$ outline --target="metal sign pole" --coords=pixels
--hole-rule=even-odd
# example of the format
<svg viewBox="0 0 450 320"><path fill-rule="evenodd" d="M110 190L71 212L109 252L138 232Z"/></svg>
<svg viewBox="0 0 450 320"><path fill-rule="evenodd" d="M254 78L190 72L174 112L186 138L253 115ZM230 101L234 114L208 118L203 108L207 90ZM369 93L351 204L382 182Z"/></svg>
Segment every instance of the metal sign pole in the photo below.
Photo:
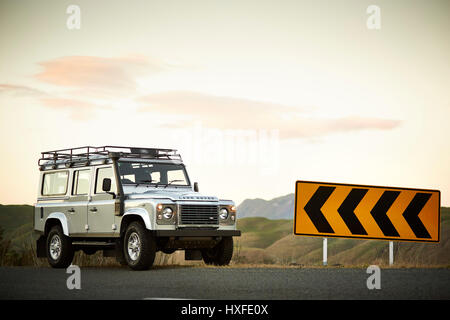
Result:
<svg viewBox="0 0 450 320"><path fill-rule="evenodd" d="M391 267L394 263L394 245L393 241L389 241L389 264Z"/></svg>
<svg viewBox="0 0 450 320"><path fill-rule="evenodd" d="M327 266L327 238L324 237L323 240L323 266Z"/></svg>

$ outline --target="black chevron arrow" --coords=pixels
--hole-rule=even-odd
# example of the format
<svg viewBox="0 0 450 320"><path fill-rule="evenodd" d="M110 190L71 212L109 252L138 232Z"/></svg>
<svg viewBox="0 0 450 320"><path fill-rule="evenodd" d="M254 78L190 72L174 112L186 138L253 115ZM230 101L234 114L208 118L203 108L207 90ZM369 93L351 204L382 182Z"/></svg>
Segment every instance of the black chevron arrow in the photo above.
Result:
<svg viewBox="0 0 450 320"><path fill-rule="evenodd" d="M356 216L354 210L358 205L369 189L363 189L353 188L350 192L341 205L337 210L352 234L363 235L367 235L366 231Z"/></svg>
<svg viewBox="0 0 450 320"><path fill-rule="evenodd" d="M389 209L400 193L399 191L384 191L381 197L375 205L371 211L371 214L385 236L399 237L399 234L386 214Z"/></svg>
<svg viewBox="0 0 450 320"><path fill-rule="evenodd" d="M418 216L421 211L431 196L431 193L416 193L416 194L405 210L403 216L410 226L412 230L417 238L431 238L431 237L427 230L421 221Z"/></svg>
<svg viewBox="0 0 450 320"><path fill-rule="evenodd" d="M315 193L313 195L304 208L305 211L316 228L320 233L334 233L334 231L326 219L320 209L330 196L335 189L335 187L319 186Z"/></svg>

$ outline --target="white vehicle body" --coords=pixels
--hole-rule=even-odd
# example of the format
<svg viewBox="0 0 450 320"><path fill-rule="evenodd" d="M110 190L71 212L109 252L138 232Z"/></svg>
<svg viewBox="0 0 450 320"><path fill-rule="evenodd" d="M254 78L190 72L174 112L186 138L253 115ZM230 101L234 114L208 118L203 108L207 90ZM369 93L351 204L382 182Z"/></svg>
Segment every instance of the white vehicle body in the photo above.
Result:
<svg viewBox="0 0 450 320"><path fill-rule="evenodd" d="M81 148L44 152L39 162L40 176L37 202L35 206L34 230L41 235L37 245L38 256L44 256L44 243L51 229L59 225L62 233L69 241L74 250L82 250L88 253L103 250L105 254L110 254L119 247L120 251L126 230L132 222L141 223L156 242L156 249L169 253L178 250L186 250L186 258L199 258L199 251L213 248L225 237L240 236L240 231L236 230L236 209L233 201L200 194L196 183L192 185L180 156L174 150L120 147L85 147ZM170 180L169 175L178 178Z"/></svg>

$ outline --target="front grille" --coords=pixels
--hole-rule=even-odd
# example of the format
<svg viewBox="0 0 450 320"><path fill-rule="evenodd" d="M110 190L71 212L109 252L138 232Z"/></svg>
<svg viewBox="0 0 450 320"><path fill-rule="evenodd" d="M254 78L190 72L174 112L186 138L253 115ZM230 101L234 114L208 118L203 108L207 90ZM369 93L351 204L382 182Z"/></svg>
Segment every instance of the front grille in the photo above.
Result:
<svg viewBox="0 0 450 320"><path fill-rule="evenodd" d="M181 217L180 225L218 225L218 206L214 205L180 205L180 219Z"/></svg>

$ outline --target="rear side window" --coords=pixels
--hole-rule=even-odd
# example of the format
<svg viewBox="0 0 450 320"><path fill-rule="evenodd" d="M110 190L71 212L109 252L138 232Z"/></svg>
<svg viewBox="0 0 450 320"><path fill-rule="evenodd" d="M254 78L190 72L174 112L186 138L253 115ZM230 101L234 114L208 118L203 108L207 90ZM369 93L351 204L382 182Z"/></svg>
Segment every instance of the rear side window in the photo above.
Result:
<svg viewBox="0 0 450 320"><path fill-rule="evenodd" d="M116 185L114 173L112 167L103 167L105 168L101 168L97 169L97 175L95 193L97 194L104 193L102 190L103 179L107 178L111 179L111 192L116 192Z"/></svg>
<svg viewBox="0 0 450 320"><path fill-rule="evenodd" d="M75 195L86 195L89 193L90 185L90 170L79 170L74 172L73 189L72 194Z"/></svg>
<svg viewBox="0 0 450 320"><path fill-rule="evenodd" d="M61 171L59 172L53 172L44 174L42 190L42 196L59 195L65 195L67 191L68 177L68 171Z"/></svg>

